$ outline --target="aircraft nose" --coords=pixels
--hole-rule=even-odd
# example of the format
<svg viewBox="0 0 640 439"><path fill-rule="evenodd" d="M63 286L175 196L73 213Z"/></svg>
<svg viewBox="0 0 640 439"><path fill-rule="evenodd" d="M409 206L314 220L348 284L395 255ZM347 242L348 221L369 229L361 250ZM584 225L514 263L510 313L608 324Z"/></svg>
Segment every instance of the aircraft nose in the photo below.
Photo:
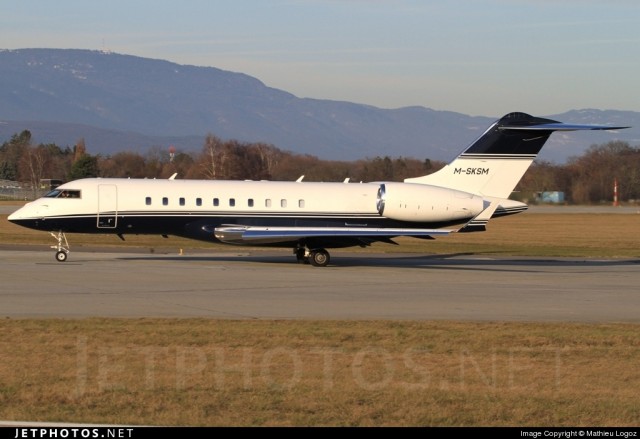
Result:
<svg viewBox="0 0 640 439"><path fill-rule="evenodd" d="M23 214L22 209L18 209L9 215L7 219L11 222L15 224L19 224L21 221L25 219L25 217Z"/></svg>
<svg viewBox="0 0 640 439"><path fill-rule="evenodd" d="M21 217L20 210L22 209L19 209L15 211L8 216L8 220L11 222L15 222L19 220L22 216Z"/></svg>
<svg viewBox="0 0 640 439"><path fill-rule="evenodd" d="M7 220L13 223L20 224L26 220L31 219L37 216L39 209L34 209L32 203L27 203L22 207L16 210L8 216Z"/></svg>

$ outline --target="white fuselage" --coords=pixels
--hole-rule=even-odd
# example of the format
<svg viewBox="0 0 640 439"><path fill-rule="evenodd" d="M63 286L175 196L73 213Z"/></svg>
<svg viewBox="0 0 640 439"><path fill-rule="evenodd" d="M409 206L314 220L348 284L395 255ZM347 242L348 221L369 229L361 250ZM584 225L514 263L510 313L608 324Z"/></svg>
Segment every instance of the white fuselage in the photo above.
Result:
<svg viewBox="0 0 640 439"><path fill-rule="evenodd" d="M290 227L378 227L385 226L422 228L426 226L443 227L463 223L481 212L485 207L482 198L468 193L428 185L389 182L381 183L322 183L300 182L127 179L106 179L96 178L72 181L57 188L56 192L27 204L11 216L10 220L36 229L86 232L93 228L105 233L159 233L189 236L190 232L183 229L197 221L198 226L211 229L223 225L271 226Z"/></svg>

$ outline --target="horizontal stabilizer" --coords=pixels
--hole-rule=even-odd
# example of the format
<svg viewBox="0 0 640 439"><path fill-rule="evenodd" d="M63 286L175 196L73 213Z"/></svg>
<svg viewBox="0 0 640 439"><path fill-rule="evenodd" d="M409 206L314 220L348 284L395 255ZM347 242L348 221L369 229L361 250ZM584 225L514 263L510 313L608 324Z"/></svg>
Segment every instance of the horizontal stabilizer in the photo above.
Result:
<svg viewBox="0 0 640 439"><path fill-rule="evenodd" d="M601 125L579 124L569 124L558 122L546 123L534 125L510 126L498 126L498 130L526 130L563 131L595 130L617 130L631 128L628 126L615 126Z"/></svg>

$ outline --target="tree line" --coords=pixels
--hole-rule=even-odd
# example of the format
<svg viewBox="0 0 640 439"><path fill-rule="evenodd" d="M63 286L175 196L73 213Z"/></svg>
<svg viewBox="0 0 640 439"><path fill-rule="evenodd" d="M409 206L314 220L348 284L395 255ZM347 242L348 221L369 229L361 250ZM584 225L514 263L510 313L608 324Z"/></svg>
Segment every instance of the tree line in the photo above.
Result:
<svg viewBox="0 0 640 439"><path fill-rule="evenodd" d="M43 179L54 179L65 181L88 177L168 178L175 173L182 179L237 179L294 181L304 175L304 181L401 181L406 178L429 174L442 168L446 163L434 160L384 156L350 161L322 160L314 156L283 151L270 144L257 142L251 143L222 139L210 134L205 139L200 152L184 152L173 148L153 147L144 154L125 151L106 156L90 154L82 138L72 147L63 147L53 144L33 144L30 131L26 130L14 135L0 146L0 180L19 181L24 187L39 188ZM614 180L618 181L618 200L633 202L640 199L640 148L630 146L627 142L615 141L600 145L593 145L581 156L569 159L566 164L560 165L538 160L532 165L518 185L512 197L530 203L536 202L536 194L546 191L564 191L566 202L577 204L612 202Z"/></svg>

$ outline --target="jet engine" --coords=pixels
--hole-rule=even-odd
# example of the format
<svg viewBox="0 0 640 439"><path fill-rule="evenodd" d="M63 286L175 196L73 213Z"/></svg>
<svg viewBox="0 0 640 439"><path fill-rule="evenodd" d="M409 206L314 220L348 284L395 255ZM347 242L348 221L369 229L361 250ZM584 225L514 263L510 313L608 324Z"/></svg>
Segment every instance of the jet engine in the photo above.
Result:
<svg viewBox="0 0 640 439"><path fill-rule="evenodd" d="M391 219L416 222L434 222L464 220L472 218L480 213L486 207L483 198L477 195L461 191L423 184L399 183L387 182L380 185L377 194L377 209L379 214Z"/></svg>

